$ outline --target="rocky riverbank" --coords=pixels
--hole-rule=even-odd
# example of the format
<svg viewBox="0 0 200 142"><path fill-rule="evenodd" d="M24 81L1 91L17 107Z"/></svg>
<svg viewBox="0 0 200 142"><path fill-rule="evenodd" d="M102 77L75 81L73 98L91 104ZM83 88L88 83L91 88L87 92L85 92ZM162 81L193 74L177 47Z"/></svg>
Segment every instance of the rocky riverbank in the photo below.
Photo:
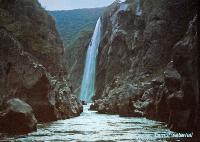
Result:
<svg viewBox="0 0 200 142"><path fill-rule="evenodd" d="M64 49L63 44L56 30L55 23L52 18L40 5L37 0L13 0L15 1L0 0L0 113L0 132L17 133L26 133L36 129L35 124L37 122L46 122L69 118L77 116L82 112L82 104L73 94L69 83L64 79L67 74L67 71L64 66ZM18 131L18 127L19 119L23 127ZM15 108L15 103L19 104L19 108ZM18 101L13 102L13 99ZM27 115L27 112L31 117Z"/></svg>
<svg viewBox="0 0 200 142"><path fill-rule="evenodd" d="M197 31L197 1L179 0L173 1L168 1L140 0L140 14L137 14L138 10L138 1L132 0L128 0L121 3L115 2L107 9L102 18L103 22L103 35L98 60L96 86L96 94L94 97L95 103L90 108L102 113L119 114L122 116L134 116L145 117L161 121L166 122L171 130L182 132L197 132L197 128L199 111L198 113L199 88L198 83L198 64Z"/></svg>
<svg viewBox="0 0 200 142"><path fill-rule="evenodd" d="M90 104L87 105L84 105L84 110L82 114L78 117L71 119L61 120L54 122L39 125L37 132L33 132L27 135L15 136L8 136L3 138L4 141L34 141L38 142L51 141L77 141L84 142L89 141L93 142L102 141L124 142L128 142L133 141L137 142L139 141L144 142L148 141L149 142L159 142L157 141L166 142L172 142L179 141L190 142L192 134L182 134L170 131L163 123L156 121L151 120L144 118L130 118L120 117L116 115L99 114L94 111L88 110Z"/></svg>

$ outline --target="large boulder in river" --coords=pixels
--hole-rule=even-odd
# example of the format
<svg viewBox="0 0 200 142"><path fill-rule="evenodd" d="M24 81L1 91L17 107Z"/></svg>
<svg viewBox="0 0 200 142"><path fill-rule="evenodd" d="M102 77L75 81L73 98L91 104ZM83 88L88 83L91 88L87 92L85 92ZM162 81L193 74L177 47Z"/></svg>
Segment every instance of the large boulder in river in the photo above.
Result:
<svg viewBox="0 0 200 142"><path fill-rule="evenodd" d="M10 133L15 134L23 134L28 133L34 131L36 131L37 127L37 121L33 113L31 106L26 103L25 102L15 98L7 101L4 107L5 107L4 111L0 112L0 132Z"/></svg>

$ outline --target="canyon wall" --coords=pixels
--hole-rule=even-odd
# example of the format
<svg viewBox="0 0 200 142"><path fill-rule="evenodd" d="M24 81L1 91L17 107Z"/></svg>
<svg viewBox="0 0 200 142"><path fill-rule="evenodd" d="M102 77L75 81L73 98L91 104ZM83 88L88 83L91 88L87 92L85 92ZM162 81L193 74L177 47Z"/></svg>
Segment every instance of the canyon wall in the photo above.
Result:
<svg viewBox="0 0 200 142"><path fill-rule="evenodd" d="M91 108L97 110L101 113L121 114L121 116L139 116L166 122L171 129L177 131L196 131L198 101L199 97L198 74L197 29L197 1L181 0L170 1L168 0L128 0L124 2L115 2L107 8L102 17L103 23L103 33L98 60L96 86L96 95L92 98L96 101Z"/></svg>
<svg viewBox="0 0 200 142"><path fill-rule="evenodd" d="M2 120L6 113L5 105L8 100L14 98L18 98L29 104L33 108L33 112L36 118L40 122L44 122L73 117L79 115L82 110L82 106L78 99L74 96L70 87L69 82L66 81L65 76L67 76L67 71L64 64L64 49L63 44L56 29L54 20L48 14L40 5L37 0L0 0L0 107L0 112L0 120Z"/></svg>

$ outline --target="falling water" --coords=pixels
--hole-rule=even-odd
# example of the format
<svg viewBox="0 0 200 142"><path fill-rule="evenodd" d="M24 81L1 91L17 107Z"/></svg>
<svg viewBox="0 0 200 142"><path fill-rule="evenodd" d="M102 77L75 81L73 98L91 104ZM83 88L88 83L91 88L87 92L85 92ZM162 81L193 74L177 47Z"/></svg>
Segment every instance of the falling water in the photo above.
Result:
<svg viewBox="0 0 200 142"><path fill-rule="evenodd" d="M80 99L86 102L91 102L92 100L92 96L94 96L95 90L95 85L96 67L96 60L98 52L98 48L100 43L101 29L101 19L99 18L96 25L92 38L87 51L85 66L84 71L81 87L80 95Z"/></svg>
<svg viewBox="0 0 200 142"><path fill-rule="evenodd" d="M140 4L140 0L136 0L136 14L137 16L141 16L142 14L142 10Z"/></svg>

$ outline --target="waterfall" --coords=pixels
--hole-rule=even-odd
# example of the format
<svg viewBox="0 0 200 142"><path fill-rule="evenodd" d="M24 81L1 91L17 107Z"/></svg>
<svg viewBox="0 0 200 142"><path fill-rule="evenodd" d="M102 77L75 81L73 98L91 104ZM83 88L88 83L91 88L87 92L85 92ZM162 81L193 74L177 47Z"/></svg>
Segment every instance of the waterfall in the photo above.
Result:
<svg viewBox="0 0 200 142"><path fill-rule="evenodd" d="M85 64L83 77L81 86L80 95L80 99L86 102L91 102L93 97L95 93L95 88L96 70L96 60L98 53L98 48L100 43L101 31L101 19L99 18L96 24L96 26L91 40L87 51L86 59Z"/></svg>
<svg viewBox="0 0 200 142"><path fill-rule="evenodd" d="M136 14L137 16L141 16L142 14L142 10L140 4L140 0L136 0Z"/></svg>

